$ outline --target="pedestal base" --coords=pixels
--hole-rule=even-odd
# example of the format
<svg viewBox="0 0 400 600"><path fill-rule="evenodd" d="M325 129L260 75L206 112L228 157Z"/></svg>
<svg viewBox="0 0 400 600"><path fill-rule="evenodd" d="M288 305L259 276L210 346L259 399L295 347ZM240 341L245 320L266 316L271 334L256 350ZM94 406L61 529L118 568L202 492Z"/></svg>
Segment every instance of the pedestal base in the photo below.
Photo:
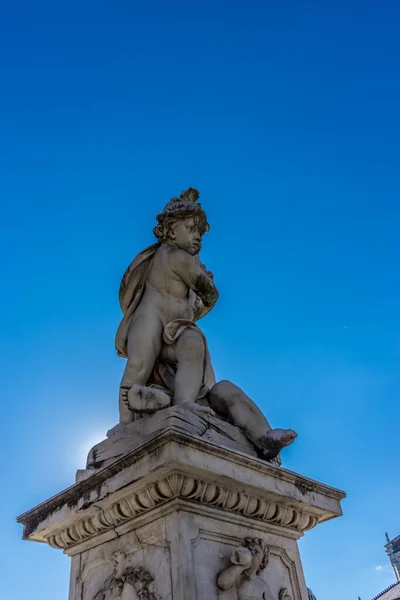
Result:
<svg viewBox="0 0 400 600"><path fill-rule="evenodd" d="M296 539L320 522L341 515L340 501L344 493L235 450L218 446L197 436L171 430L166 427L159 435L101 469L85 472L81 481L20 517L26 539L46 542L72 556L71 586L69 600L154 599L173 600L265 600L308 600ZM263 539L270 550L266 568L259 574L239 580L226 590L219 589L217 582L218 573L230 566L232 553L247 537ZM250 597L245 584L255 585Z"/></svg>

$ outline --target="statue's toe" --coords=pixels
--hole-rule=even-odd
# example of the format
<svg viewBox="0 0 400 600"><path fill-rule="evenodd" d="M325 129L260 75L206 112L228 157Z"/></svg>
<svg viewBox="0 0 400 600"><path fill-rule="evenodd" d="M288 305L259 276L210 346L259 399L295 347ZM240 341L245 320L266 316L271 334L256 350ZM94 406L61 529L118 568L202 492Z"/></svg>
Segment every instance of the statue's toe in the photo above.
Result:
<svg viewBox="0 0 400 600"><path fill-rule="evenodd" d="M126 404L128 406L129 406L128 397L129 388L127 387L122 387L121 385L119 393L120 395L120 400Z"/></svg>

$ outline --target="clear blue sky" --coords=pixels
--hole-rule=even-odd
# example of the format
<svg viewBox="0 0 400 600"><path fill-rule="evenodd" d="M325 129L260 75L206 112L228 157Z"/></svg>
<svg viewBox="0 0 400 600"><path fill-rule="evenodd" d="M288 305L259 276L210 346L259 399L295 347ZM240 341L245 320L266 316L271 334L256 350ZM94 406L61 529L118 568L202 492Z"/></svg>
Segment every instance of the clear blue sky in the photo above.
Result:
<svg viewBox="0 0 400 600"><path fill-rule="evenodd" d="M114 336L120 317L117 295L121 274L136 253L151 242L155 215L169 198L188 186L198 186L213 229L204 240L203 262L214 272L222 298L203 324L218 377L236 381L261 405L274 425L294 427L300 436L284 454L285 467L348 491L343 517L314 529L300 543L306 578L319 600L368 600L395 580L383 550L384 532L399 534L399 463L400 321L399 314L400 80L399 3L394 1L180 0L100 2L15 2L3 3L0 24L0 192L2 204L1 384L3 400L1 526L2 597L12 600L63 600L67 597L69 558L45 546L23 542L15 516L71 484L88 451L117 421L117 389L124 362L114 354Z"/></svg>

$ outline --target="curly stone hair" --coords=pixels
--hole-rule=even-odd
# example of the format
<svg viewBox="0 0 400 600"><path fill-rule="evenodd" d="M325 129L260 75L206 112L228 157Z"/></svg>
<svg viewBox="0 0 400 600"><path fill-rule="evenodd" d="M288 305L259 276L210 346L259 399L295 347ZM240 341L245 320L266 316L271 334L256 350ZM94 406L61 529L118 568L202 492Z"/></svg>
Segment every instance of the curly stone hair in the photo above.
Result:
<svg viewBox="0 0 400 600"><path fill-rule="evenodd" d="M158 223L153 230L154 235L160 242L164 242L169 239L171 230L174 224L178 221L192 216L195 220L201 235L210 230L206 215L200 203L196 203L200 196L199 190L193 188L189 188L181 193L179 197L172 198L165 207L162 213L158 214L156 218Z"/></svg>
<svg viewBox="0 0 400 600"><path fill-rule="evenodd" d="M260 566L257 571L257 575L260 575L262 571L266 568L269 558L269 548L266 543L262 538L254 538L246 537L244 541L244 546L250 550L252 556L259 555L261 558Z"/></svg>

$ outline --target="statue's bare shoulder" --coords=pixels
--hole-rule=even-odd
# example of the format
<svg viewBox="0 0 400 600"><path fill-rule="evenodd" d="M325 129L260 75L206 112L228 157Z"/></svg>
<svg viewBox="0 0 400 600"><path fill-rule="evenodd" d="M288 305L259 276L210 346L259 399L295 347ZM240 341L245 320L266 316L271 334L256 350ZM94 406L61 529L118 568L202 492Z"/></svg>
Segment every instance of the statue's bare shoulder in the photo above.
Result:
<svg viewBox="0 0 400 600"><path fill-rule="evenodd" d="M218 297L218 293L215 285L210 275L206 273L202 267L197 255L193 256L186 251L172 244L161 244L155 256L153 266L149 276L149 284L160 286L168 293L182 297L187 294L188 288L194 291L203 301L205 305L210 304L214 304Z"/></svg>
<svg viewBox="0 0 400 600"><path fill-rule="evenodd" d="M162 243L158 249L154 258L154 267L157 269L166 269L168 272L168 276L178 277L181 278L182 271L190 269L191 265L195 263L195 259L187 252L172 244Z"/></svg>

